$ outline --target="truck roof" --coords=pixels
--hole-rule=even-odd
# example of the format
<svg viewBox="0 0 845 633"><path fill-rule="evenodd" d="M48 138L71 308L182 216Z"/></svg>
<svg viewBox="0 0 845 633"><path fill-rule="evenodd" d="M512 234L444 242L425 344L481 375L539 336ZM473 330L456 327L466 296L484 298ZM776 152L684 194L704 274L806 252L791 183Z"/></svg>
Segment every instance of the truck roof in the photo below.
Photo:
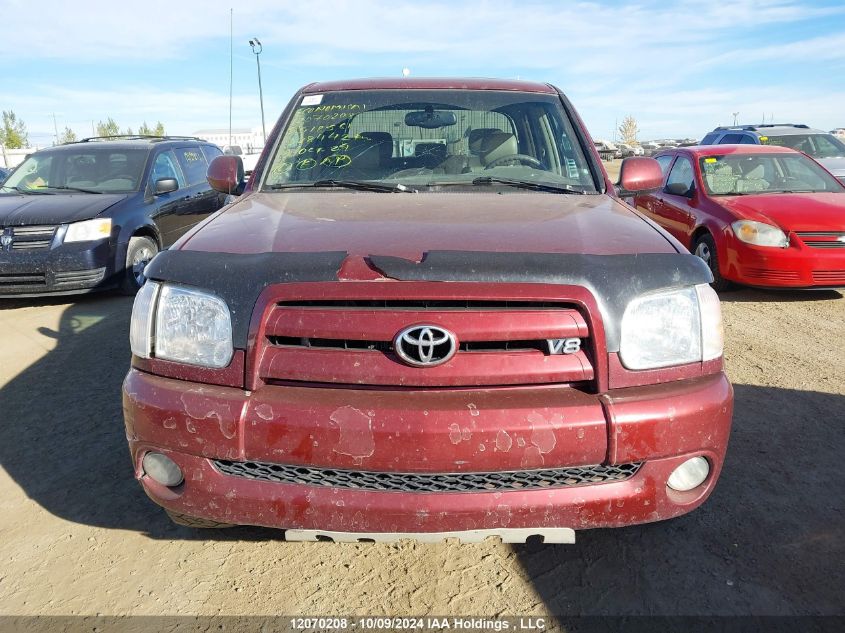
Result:
<svg viewBox="0 0 845 633"><path fill-rule="evenodd" d="M302 89L302 93L321 93L333 91L381 89L453 89L476 90L498 90L555 94L555 88L549 84L511 79L479 78L397 77L384 77L382 78L371 78L349 79L313 83L306 86Z"/></svg>

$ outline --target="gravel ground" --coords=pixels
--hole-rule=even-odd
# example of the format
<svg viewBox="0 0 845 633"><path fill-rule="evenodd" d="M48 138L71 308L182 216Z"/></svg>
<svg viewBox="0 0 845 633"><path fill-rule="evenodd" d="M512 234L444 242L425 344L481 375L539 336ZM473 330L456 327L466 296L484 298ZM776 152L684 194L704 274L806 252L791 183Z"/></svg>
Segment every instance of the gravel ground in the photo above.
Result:
<svg viewBox="0 0 845 633"><path fill-rule="evenodd" d="M249 527L205 532L172 526L162 511L148 501L132 478L121 418L120 385L129 361L127 336L130 299L107 295L63 301L0 301L0 613L5 614L462 614L842 614L845 591L842 470L840 460L845 404L845 300L839 292L796 293L742 290L723 293L729 374L736 387L736 413L726 466L714 495L701 509L676 520L631 528L581 532L574 546L317 544L285 543L280 532Z"/></svg>

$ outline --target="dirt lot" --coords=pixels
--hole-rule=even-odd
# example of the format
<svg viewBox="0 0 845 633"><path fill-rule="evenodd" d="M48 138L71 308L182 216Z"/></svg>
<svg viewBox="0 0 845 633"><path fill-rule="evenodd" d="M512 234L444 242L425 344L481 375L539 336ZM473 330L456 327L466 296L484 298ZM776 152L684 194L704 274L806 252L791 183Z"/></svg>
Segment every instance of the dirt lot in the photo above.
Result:
<svg viewBox="0 0 845 633"><path fill-rule="evenodd" d="M845 543L841 454L845 401L845 299L839 292L783 293L743 290L724 294L729 374L736 386L736 416L726 466L714 496L699 511L672 521L624 529L581 532L575 546L342 545L285 543L277 531L253 528L197 532L171 525L162 511L148 501L132 478L121 418L120 385L130 358L127 339L130 299L107 295L68 302L0 300L0 614L373 614L831 614L843 612Z"/></svg>

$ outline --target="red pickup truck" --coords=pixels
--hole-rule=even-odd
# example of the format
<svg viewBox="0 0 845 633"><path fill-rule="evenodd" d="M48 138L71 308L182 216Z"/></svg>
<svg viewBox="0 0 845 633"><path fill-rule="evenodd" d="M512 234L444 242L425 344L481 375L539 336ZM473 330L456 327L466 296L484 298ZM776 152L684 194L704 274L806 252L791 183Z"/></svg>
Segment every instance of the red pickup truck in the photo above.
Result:
<svg viewBox="0 0 845 633"><path fill-rule="evenodd" d="M492 535L507 541L574 542L575 530L658 521L690 512L711 494L723 463L732 417L732 389L723 371L721 313L708 267L660 228L619 199L661 186L661 169L650 157L625 159L618 185L610 183L583 124L565 96L552 85L504 80L406 78L318 83L302 88L284 110L248 183L237 156L217 157L207 171L212 187L237 198L152 261L134 307L131 324L132 365L123 388L125 423L136 477L150 498L180 524L202 527L248 524L285 528L287 540L379 541L399 539L476 541Z"/></svg>

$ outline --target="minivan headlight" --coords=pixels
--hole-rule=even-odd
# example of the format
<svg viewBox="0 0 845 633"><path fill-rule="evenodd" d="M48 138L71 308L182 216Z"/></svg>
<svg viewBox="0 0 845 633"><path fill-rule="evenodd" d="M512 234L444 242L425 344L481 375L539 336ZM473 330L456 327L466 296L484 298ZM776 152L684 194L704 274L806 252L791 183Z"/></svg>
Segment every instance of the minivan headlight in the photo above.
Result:
<svg viewBox="0 0 845 633"><path fill-rule="evenodd" d="M110 237L112 228L112 222L111 218L96 218L94 219L70 223L63 239L64 243L92 241L96 241Z"/></svg>
<svg viewBox="0 0 845 633"><path fill-rule="evenodd" d="M130 341L133 354L147 358L155 358L212 368L221 368L228 365L233 355L231 317L227 305L221 298L209 293L187 287L147 282L136 295L130 328Z"/></svg>
<svg viewBox="0 0 845 633"><path fill-rule="evenodd" d="M626 368L634 370L650 369L710 360L720 357L723 351L723 339L721 314L718 296L707 283L698 286L649 294L637 297L628 304L622 319L620 342L620 358Z"/></svg>
<svg viewBox="0 0 845 633"><path fill-rule="evenodd" d="M788 238L784 232L777 227L764 223L746 220L740 220L732 223L731 226L737 238L743 242L759 246L764 246L786 248L789 244Z"/></svg>

